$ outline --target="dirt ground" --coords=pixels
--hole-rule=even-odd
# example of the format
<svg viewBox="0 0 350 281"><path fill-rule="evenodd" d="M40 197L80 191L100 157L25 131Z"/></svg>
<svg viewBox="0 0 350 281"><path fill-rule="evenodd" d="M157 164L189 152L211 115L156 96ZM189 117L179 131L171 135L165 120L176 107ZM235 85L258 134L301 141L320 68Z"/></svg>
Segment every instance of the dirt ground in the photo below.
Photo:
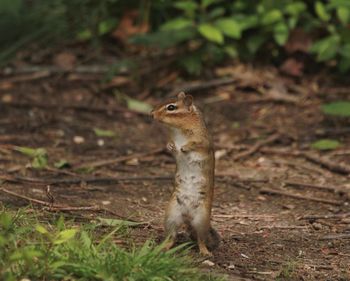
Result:
<svg viewBox="0 0 350 281"><path fill-rule="evenodd" d="M200 267L206 270L227 275L230 280L350 280L350 208L349 203L350 185L348 168L350 163L350 120L324 116L319 108L322 102L349 98L348 87L318 76L295 79L280 76L275 69L253 69L248 66L228 66L216 70L217 79L230 76L233 81L206 87L209 79L203 78L200 82L205 87L190 89L196 102L203 110L214 140L217 160L215 199L213 210L213 224L222 236L222 243L208 263L192 252ZM162 100L171 90L189 87L173 78L172 73L158 71L150 81L139 80L136 86L125 77L117 77L115 85L101 85L94 75L56 74L37 75L33 73L8 76L3 75L0 84L0 166L1 186L0 199L4 205L16 207L28 204L28 200L19 198L17 194L63 206L98 206L102 212L83 210L72 212L85 217L100 216L129 219L146 223L132 229L129 239L138 244L150 238L160 240L163 235L162 222L165 205L170 195L175 164L170 154L163 149L166 143L166 130L145 114L140 114L121 106L115 96L116 91L123 92L153 105ZM50 164L46 169L38 170L29 167L30 159L15 150L15 146L46 148ZM326 138L338 139L343 145L338 149L320 153L310 148L312 141ZM94 134L94 128L115 131L115 137L101 137ZM69 164L68 168L58 169L52 164L64 158ZM44 207L42 203L32 201L33 206ZM160 82L152 88L148 85L155 81ZM5 191L16 192L12 196ZM108 160L104 163L95 161Z"/></svg>

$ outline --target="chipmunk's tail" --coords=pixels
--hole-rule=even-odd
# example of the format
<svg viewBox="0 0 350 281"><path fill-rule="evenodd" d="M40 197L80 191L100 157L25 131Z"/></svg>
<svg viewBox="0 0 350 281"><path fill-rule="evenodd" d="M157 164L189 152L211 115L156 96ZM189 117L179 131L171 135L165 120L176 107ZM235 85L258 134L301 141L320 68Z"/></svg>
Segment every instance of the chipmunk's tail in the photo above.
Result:
<svg viewBox="0 0 350 281"><path fill-rule="evenodd" d="M206 244L209 250L211 251L215 249L219 246L221 239L221 237L217 231L212 227L210 227L209 234L207 239Z"/></svg>

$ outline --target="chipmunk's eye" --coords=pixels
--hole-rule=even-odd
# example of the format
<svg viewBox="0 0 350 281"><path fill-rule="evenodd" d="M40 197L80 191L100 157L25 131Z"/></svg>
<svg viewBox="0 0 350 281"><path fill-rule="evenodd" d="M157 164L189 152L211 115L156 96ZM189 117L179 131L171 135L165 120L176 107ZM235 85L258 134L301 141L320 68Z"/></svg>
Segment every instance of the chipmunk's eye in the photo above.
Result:
<svg viewBox="0 0 350 281"><path fill-rule="evenodd" d="M165 108L169 111L174 111L177 107L175 105L171 104L169 105Z"/></svg>

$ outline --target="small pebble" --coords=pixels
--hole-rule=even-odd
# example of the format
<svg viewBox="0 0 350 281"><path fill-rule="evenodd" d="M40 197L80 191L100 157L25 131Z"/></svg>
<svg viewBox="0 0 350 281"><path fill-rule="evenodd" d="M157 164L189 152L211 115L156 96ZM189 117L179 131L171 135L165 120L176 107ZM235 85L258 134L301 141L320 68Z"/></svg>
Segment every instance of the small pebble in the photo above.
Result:
<svg viewBox="0 0 350 281"><path fill-rule="evenodd" d="M211 267L215 265L215 263L209 260L206 260L201 263L203 264Z"/></svg>
<svg viewBox="0 0 350 281"><path fill-rule="evenodd" d="M228 267L226 268L231 269L235 269L235 265L231 263L230 263Z"/></svg>
<svg viewBox="0 0 350 281"><path fill-rule="evenodd" d="M84 137L80 136L74 136L73 141L75 142L73 143L80 144L81 144L85 142L85 141Z"/></svg>
<svg viewBox="0 0 350 281"><path fill-rule="evenodd" d="M135 166L139 165L139 161L138 158L134 158L129 160L126 162L126 164L131 166Z"/></svg>
<svg viewBox="0 0 350 281"><path fill-rule="evenodd" d="M321 230L322 229L322 225L319 223L313 223L312 225L315 230Z"/></svg>

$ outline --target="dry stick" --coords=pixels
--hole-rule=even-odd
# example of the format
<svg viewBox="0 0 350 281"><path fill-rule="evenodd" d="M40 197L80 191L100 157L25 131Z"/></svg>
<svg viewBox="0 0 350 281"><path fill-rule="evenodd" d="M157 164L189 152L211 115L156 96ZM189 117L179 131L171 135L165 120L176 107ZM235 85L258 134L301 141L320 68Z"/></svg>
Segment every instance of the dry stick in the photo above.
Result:
<svg viewBox="0 0 350 281"><path fill-rule="evenodd" d="M319 215L306 215L299 218L300 220L303 219L309 220L322 219L340 219L350 217L350 213L340 213L342 214L337 214Z"/></svg>
<svg viewBox="0 0 350 281"><path fill-rule="evenodd" d="M325 236L319 239L322 240L328 240L343 239L350 239L350 233L343 233L339 234L333 234Z"/></svg>
<svg viewBox="0 0 350 281"><path fill-rule="evenodd" d="M327 169L330 171L341 174L349 175L350 173L350 166L340 163L336 163L328 158L319 156L318 155L307 152L297 151L285 150L270 148L261 148L260 151L266 153L270 153L284 155L302 157L311 162Z"/></svg>
<svg viewBox="0 0 350 281"><path fill-rule="evenodd" d="M122 162L136 158L140 158L151 155L160 153L164 151L164 149L162 148L158 148L147 152L128 155L123 156L111 159L101 160L96 161L88 163L85 163L77 165L73 165L75 169L76 168L95 168L108 165L115 164L121 162Z"/></svg>
<svg viewBox="0 0 350 281"><path fill-rule="evenodd" d="M50 76L50 72L45 70L43 71L28 74L24 74L19 76L7 78L6 80L4 79L0 80L0 85L4 83L8 83L23 82L35 80L45 78Z"/></svg>
<svg viewBox="0 0 350 281"><path fill-rule="evenodd" d="M334 200L319 198L315 197L311 197L303 195L300 195L284 191L271 189L267 188L264 188L260 190L261 193L278 195L291 197L294 198L298 199L307 200L324 203L335 205L340 205L344 202Z"/></svg>
<svg viewBox="0 0 350 281"><path fill-rule="evenodd" d="M318 189L325 190L336 193L344 193L344 191L340 190L338 187L330 186L321 185L308 183L292 181L284 181L285 185L305 187L308 187Z"/></svg>
<svg viewBox="0 0 350 281"><path fill-rule="evenodd" d="M268 144L272 143L282 136L279 134L281 133L277 133L270 136L266 139L258 142L252 146L252 147L247 150L237 154L233 157L233 160L236 161L236 160L245 158L253 154L258 151L264 146Z"/></svg>
<svg viewBox="0 0 350 281"><path fill-rule="evenodd" d="M100 107L83 105L67 104L55 104L51 103L29 102L24 102L10 101L12 102L8 102L4 103L4 105L11 106L27 108L32 108L34 107L46 109L61 109L59 108L65 109L80 110L94 112L106 113L107 112L124 112L142 115L149 115L146 113L140 112L128 109L118 105L113 105L113 107Z"/></svg>
<svg viewBox="0 0 350 281"><path fill-rule="evenodd" d="M110 210L96 206L78 206L80 207L69 206L54 204L40 200L28 197L24 195L21 195L12 191L10 191L4 188L0 188L0 192L1 191L5 193L22 199L36 204L43 205L50 208L47 209L50 211L104 211L111 214L115 216L121 217L121 216L114 212Z"/></svg>
<svg viewBox="0 0 350 281"><path fill-rule="evenodd" d="M18 176L14 176L6 174L0 174L0 180L11 182L20 182L33 183L41 185L48 185L71 184L79 184L83 182L86 183L113 183L133 181L163 181L173 180L174 177L172 175L158 176L151 176L129 177L80 177L63 179L49 178L38 178ZM233 177L238 181L245 183L269 182L267 180L260 180L239 178ZM217 179L223 179L229 176L226 175L217 175Z"/></svg>
<svg viewBox="0 0 350 281"><path fill-rule="evenodd" d="M193 82L187 83L181 85L175 86L175 88L170 92L169 96L173 96L177 94L182 91L186 92L187 93L192 93L192 92L220 86L225 85L231 84L235 82L237 82L237 78L221 78L219 79L215 79L205 82L201 81L197 82Z"/></svg>
<svg viewBox="0 0 350 281"><path fill-rule="evenodd" d="M305 158L311 162L318 164L324 167L333 172L350 175L350 166L340 163L335 163L337 162L333 160L333 161L328 158L318 156L318 155L313 154L305 152L301 152L301 155Z"/></svg>
<svg viewBox="0 0 350 281"><path fill-rule="evenodd" d="M135 181L156 180L169 180L173 178L172 176L152 176L130 177L100 177L102 178L94 177L85 178L77 177L79 178L59 179L46 179L38 178L24 177L18 176L14 177L9 175L0 175L0 180L4 180L10 182L26 182L46 185L48 184L52 185L63 184L77 184L82 182L89 183L101 183L105 182L110 183L114 183L124 181Z"/></svg>

